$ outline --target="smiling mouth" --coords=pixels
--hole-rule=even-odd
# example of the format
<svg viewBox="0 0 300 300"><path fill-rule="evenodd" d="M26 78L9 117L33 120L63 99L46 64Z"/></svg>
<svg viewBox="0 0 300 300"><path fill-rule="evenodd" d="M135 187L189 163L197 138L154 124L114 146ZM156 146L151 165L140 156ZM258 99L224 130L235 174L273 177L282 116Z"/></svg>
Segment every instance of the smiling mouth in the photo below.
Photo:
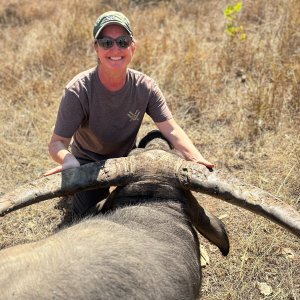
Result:
<svg viewBox="0 0 300 300"><path fill-rule="evenodd" d="M122 59L122 57L109 57L109 59L114 61L118 61Z"/></svg>

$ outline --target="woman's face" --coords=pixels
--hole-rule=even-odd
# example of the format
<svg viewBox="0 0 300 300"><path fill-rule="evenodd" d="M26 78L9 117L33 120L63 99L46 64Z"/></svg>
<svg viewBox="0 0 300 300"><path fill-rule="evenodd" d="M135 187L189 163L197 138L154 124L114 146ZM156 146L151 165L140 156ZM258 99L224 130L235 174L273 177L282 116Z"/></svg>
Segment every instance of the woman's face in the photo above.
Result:
<svg viewBox="0 0 300 300"><path fill-rule="evenodd" d="M127 70L127 66L131 61L133 57L135 50L135 46L134 42L127 48L121 48L114 42L112 47L108 49L103 48L96 43L95 44L95 49L97 56L100 61L102 71L111 71L115 72L118 71L123 72ZM108 25L103 29L101 33L101 37L109 37L115 39L121 36L129 36L128 32L122 26L116 25Z"/></svg>

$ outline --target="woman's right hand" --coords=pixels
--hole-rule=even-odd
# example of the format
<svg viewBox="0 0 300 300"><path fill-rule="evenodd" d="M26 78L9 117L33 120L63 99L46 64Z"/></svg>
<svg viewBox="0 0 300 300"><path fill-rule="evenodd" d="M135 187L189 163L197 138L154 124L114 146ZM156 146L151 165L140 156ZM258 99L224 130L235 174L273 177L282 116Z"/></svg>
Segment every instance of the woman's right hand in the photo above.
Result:
<svg viewBox="0 0 300 300"><path fill-rule="evenodd" d="M80 166L80 164L76 158L70 153L65 156L65 158L63 164L55 167L55 168L49 170L44 173L43 176L48 176L57 173L62 172L60 171L68 169L78 167Z"/></svg>
<svg viewBox="0 0 300 300"><path fill-rule="evenodd" d="M53 133L52 137L48 146L49 152L54 161L56 161L59 165L51 170L47 171L42 175L47 176L48 176L62 171L63 170L81 166L80 165L80 164L73 154L72 154L67 150L69 146L71 139L72 138L66 138Z"/></svg>

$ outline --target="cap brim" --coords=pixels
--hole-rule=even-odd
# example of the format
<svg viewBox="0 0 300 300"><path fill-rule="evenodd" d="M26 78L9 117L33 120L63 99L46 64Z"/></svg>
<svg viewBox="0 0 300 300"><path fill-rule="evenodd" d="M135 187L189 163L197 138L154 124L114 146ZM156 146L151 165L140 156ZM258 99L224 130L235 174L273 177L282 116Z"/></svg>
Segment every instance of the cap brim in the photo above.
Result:
<svg viewBox="0 0 300 300"><path fill-rule="evenodd" d="M106 27L106 26L115 24L118 25L122 26L131 36L132 34L132 32L128 26L126 26L121 22L115 21L117 20L111 20L113 21L109 21L104 24L100 27L96 33L94 38L97 39L97 38L102 30Z"/></svg>

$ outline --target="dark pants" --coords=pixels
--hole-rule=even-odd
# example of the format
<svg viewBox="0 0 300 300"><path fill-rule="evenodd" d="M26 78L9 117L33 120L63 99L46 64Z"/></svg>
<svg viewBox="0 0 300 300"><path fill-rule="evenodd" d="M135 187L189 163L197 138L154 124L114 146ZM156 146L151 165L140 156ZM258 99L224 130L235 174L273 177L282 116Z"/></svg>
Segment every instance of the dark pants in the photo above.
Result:
<svg viewBox="0 0 300 300"><path fill-rule="evenodd" d="M93 212L93 208L95 208L95 205L101 201L102 200L108 197L109 193L109 188L98 188L100 189L96 189L78 192L73 195L73 210L74 214L78 217L83 217ZM77 159L81 165L82 165L93 162L94 161L90 161L83 159L81 159L77 158Z"/></svg>

